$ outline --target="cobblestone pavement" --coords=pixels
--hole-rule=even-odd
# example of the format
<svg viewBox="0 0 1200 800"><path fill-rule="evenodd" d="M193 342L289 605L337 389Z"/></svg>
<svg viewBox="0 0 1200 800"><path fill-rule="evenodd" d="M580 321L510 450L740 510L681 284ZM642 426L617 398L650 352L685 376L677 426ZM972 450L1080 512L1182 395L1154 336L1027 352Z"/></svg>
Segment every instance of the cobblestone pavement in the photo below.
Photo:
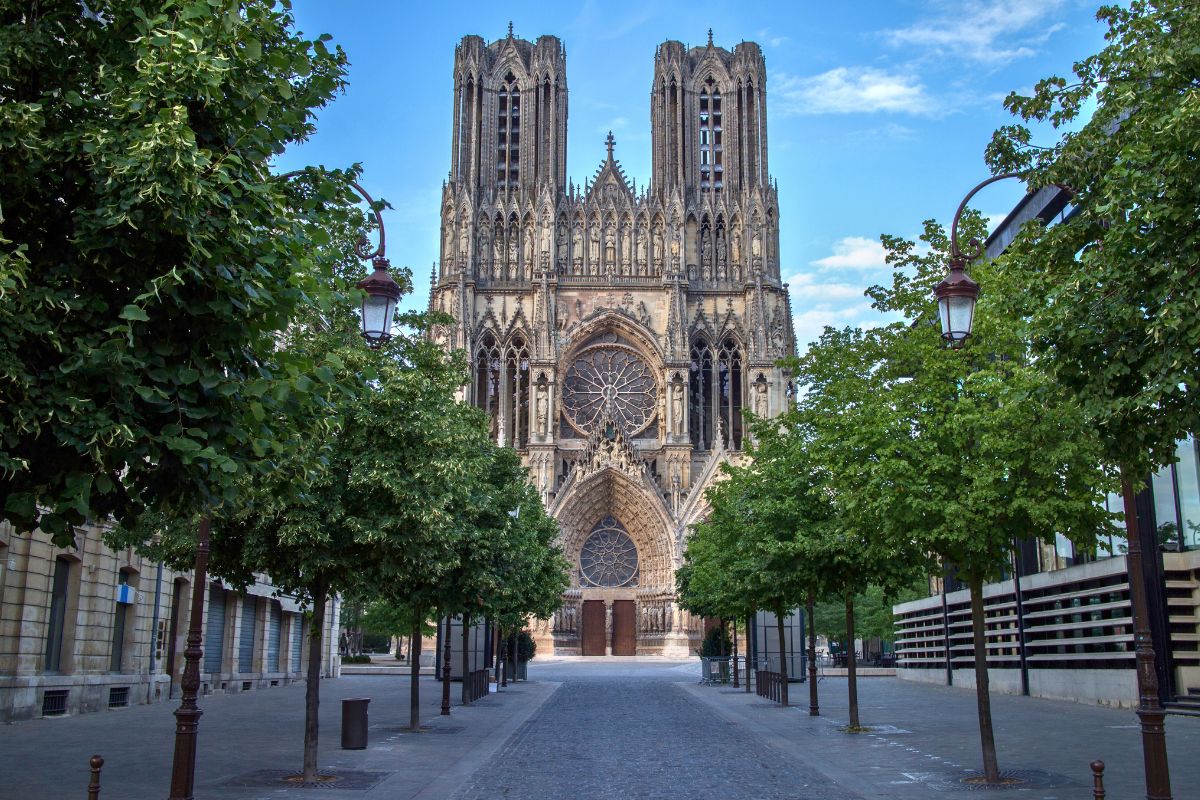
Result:
<svg viewBox="0 0 1200 800"><path fill-rule="evenodd" d="M459 800L502 798L620 800L727 800L734 797L773 800L827 799L856 797L811 768L787 757L739 724L718 717L681 687L695 682L696 665L576 661L562 665L546 664L531 672L531 678L561 681L561 687L455 798Z"/></svg>

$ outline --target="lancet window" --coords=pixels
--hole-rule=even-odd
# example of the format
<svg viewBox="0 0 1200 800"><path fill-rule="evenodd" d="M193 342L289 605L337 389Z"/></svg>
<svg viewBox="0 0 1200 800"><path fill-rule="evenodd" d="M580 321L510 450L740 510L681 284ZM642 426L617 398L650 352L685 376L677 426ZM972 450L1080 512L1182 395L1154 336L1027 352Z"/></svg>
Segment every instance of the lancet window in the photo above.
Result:
<svg viewBox="0 0 1200 800"><path fill-rule="evenodd" d="M476 348L474 386L474 403L489 416L491 436L500 444L513 446L522 449L528 445L530 404L530 359L527 341L520 333L516 334L502 347L491 331L483 333Z"/></svg>
<svg viewBox="0 0 1200 800"><path fill-rule="evenodd" d="M520 112L521 94L512 74L507 73L498 94L497 118L497 160L496 165L497 183L499 187L511 186L515 187L519 181L520 165L519 161L520 145Z"/></svg>
<svg viewBox="0 0 1200 800"><path fill-rule="evenodd" d="M716 347L701 337L694 339L691 347L689 423L690 436L693 446L699 450L708 450L719 440L728 449L739 450L742 444L744 422L742 416L744 393L743 357L741 347L735 337L727 334Z"/></svg>
<svg viewBox="0 0 1200 800"><path fill-rule="evenodd" d="M720 92L709 78L699 97L698 142L700 177L700 187L702 191L711 190L721 191L723 184L722 102Z"/></svg>

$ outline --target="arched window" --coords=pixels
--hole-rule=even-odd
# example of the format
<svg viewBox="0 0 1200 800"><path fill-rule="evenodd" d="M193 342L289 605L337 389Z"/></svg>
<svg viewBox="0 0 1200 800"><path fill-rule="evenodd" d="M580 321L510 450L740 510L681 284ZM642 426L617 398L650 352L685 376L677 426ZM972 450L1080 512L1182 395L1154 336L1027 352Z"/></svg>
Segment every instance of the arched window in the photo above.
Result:
<svg viewBox="0 0 1200 800"><path fill-rule="evenodd" d="M736 450L741 448L743 429L742 407L743 403L743 378L741 349L734 336L726 336L722 341L718 354L719 392L719 413L727 447Z"/></svg>
<svg viewBox="0 0 1200 800"><path fill-rule="evenodd" d="M505 427L511 434L511 442L514 447L522 449L528 446L529 427L530 370L528 350L524 338L518 334L513 336L506 353L506 365L507 385L506 400L509 405L511 424Z"/></svg>
<svg viewBox="0 0 1200 800"><path fill-rule="evenodd" d="M497 185L502 188L506 186L515 187L519 180L520 122L520 91L512 74L507 73L498 94L497 119L497 160L496 165Z"/></svg>
<svg viewBox="0 0 1200 800"><path fill-rule="evenodd" d="M734 336L728 335L715 348L702 338L694 339L691 348L691 360L689 380L689 426L691 442L698 451L711 449L719 434L725 447L735 450L741 449L744 425L742 417L744 382L742 349Z"/></svg>
<svg viewBox="0 0 1200 800"><path fill-rule="evenodd" d="M699 450L709 450L714 439L713 432L713 380L714 374L712 352L707 342L702 339L695 339L692 344L691 351L689 398L689 428L692 445Z"/></svg>
<svg viewBox="0 0 1200 800"><path fill-rule="evenodd" d="M723 184L722 106L720 90L714 86L713 79L709 77L701 91L699 100L698 135L700 187L702 191L712 190L721 191Z"/></svg>
<svg viewBox="0 0 1200 800"><path fill-rule="evenodd" d="M501 388L501 362L500 351L495 338L491 332L485 332L479 341L476 349L475 368L475 386L474 397L476 406L485 411L489 418L493 437L497 436L499 423Z"/></svg>

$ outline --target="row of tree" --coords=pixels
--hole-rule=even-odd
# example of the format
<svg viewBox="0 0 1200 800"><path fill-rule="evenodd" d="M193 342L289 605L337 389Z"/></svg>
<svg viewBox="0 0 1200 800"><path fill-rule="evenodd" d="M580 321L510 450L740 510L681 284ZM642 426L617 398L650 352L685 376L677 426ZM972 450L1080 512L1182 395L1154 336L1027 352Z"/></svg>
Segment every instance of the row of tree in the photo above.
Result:
<svg viewBox="0 0 1200 800"><path fill-rule="evenodd" d="M918 577L954 574L970 589L973 649L984 772L988 781L999 781L989 702L983 584L1009 569L1016 540L1066 537L1085 549L1116 524L1101 502L1121 477L1127 500L1141 476L1173 459L1174 442L1200 426L1200 279L1200 159L1197 154L1200 12L1194 4L1148 1L1101 9L1098 16L1109 25L1109 47L1075 66L1075 81L1046 78L1028 98L1012 94L1005 104L1025 120L1074 129L1050 147L1035 146L1031 130L1018 124L998 131L986 155L995 172L1019 171L1032 187L1061 185L1073 192L1074 215L1051 228L1029 225L1003 257L972 270L983 289L973 336L962 350L948 350L941 341L932 291L948 261L950 245L942 228L930 220L918 242L882 236L893 282L867 290L882 323L870 329L829 330L793 364L801 398L788 414L754 424L753 462L725 468L725 480L707 493L712 512L690 540L678 584L686 605L700 613L729 618L761 608L781 614L814 598L834 596L844 601L848 642L854 640L854 595L871 585L893 592ZM960 239L977 243L985 233L978 214L963 218ZM850 725L858 728L853 657L850 653ZM1097 111L1080 126L1078 117L1093 98Z"/></svg>
<svg viewBox="0 0 1200 800"><path fill-rule="evenodd" d="M463 359L443 352L424 335L433 319L412 313L399 319L400 333L377 352L362 346L357 317L360 239L371 232L349 187L359 171L312 170L287 181L272 173L271 159L313 133L315 113L345 88L346 54L296 31L289 3L99 1L26 4L3 14L0 32L0 509L19 531L39 530L70 547L76 525L114 518L111 546L136 546L182 570L193 565L197 520L212 520L211 571L237 587L262 575L312 608L303 779L316 779L318 694L326 600L336 593L376 596L408 609L415 631L433 615L487 615L512 628L529 615L549 616L567 582L567 565L554 544L556 532L515 453L491 442L482 413L455 400L467 376ZM412 722L419 720L419 696L414 666ZM411 276L395 275L408 291Z"/></svg>

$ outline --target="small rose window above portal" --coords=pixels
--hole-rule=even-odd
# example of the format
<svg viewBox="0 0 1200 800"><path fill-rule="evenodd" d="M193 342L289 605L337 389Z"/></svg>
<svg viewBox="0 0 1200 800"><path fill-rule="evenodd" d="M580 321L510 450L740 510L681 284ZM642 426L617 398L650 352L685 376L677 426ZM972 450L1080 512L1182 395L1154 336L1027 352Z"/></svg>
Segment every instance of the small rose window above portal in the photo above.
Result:
<svg viewBox="0 0 1200 800"><path fill-rule="evenodd" d="M590 586L612 588L636 586L638 577L638 555L636 547L619 521L610 515L599 521L581 548L580 569L583 583Z"/></svg>

